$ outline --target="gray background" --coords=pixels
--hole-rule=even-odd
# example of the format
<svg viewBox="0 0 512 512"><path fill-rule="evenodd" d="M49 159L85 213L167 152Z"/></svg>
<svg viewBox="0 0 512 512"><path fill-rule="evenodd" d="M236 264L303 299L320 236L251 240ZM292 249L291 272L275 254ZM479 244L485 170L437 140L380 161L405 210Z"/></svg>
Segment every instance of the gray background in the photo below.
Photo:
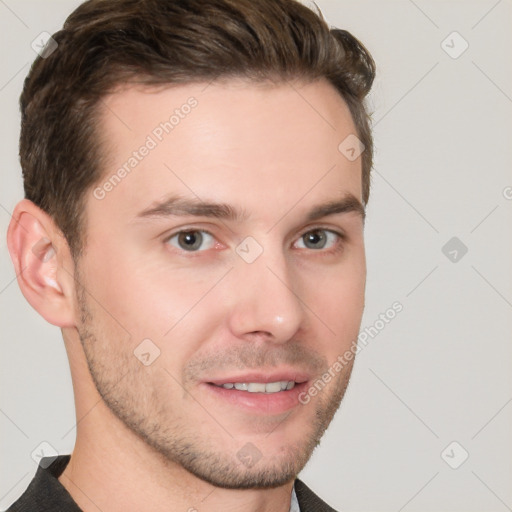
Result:
<svg viewBox="0 0 512 512"><path fill-rule="evenodd" d="M349 30L366 44L378 63L378 76L371 99L375 128L376 158L366 231L368 265L367 304L361 328L370 327L397 300L404 309L359 352L350 388L338 415L301 477L333 507L346 511L512 511L512 379L511 364L512 252L512 138L512 5L510 1L317 1L329 23ZM0 411L1 449L0 508L4 509L25 490L37 467L30 454L44 440L63 453L71 453L75 439L73 397L67 359L59 330L43 321L29 306L19 291L6 247L5 232L15 203L22 198L21 172L17 157L19 118L17 102L28 67L35 56L30 44L42 31L55 32L79 1L28 1L0 0L1 33L0 100L2 108L1 143L0 231L1 393ZM441 250L452 237L458 238L445 252ZM459 56L466 40L470 47ZM461 242L469 251L462 256Z"/></svg>

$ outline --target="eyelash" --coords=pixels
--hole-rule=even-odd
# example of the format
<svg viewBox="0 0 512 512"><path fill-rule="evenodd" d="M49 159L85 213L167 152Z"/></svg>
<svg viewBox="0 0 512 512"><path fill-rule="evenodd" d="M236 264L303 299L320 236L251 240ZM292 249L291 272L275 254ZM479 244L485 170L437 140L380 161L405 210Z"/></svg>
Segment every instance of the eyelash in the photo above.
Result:
<svg viewBox="0 0 512 512"><path fill-rule="evenodd" d="M298 241L307 234L316 231L324 231L335 235L339 238L335 246L336 247L327 250L319 249L318 250L312 249L308 249L312 252L315 252L323 254L336 254L343 249L343 243L347 238L345 234L343 233L324 226L314 226L301 233L297 239ZM216 238L210 231L192 226L185 229L182 229L168 236L164 239L164 243L168 243L173 238L183 233L197 232L206 233L214 239ZM185 253L189 257L196 257L210 249L195 251L188 251L172 247L182 254ZM309 248L301 249L302 250L306 250Z"/></svg>

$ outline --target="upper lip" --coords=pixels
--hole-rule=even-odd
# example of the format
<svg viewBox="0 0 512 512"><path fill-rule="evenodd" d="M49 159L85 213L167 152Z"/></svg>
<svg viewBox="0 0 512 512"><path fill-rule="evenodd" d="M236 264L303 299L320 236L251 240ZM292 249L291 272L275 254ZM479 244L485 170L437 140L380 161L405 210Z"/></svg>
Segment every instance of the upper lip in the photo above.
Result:
<svg viewBox="0 0 512 512"><path fill-rule="evenodd" d="M206 379L205 382L220 385L228 383L269 383L283 381L301 383L308 381L310 379L310 375L306 372L302 370L284 370L280 371L267 372L263 371L255 371L235 374L228 376L224 376L216 378Z"/></svg>

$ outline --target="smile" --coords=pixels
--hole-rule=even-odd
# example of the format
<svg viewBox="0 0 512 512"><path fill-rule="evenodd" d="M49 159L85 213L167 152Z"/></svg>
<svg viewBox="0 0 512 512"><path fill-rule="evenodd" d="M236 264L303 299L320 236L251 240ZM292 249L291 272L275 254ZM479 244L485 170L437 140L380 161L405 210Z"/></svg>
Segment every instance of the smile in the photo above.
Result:
<svg viewBox="0 0 512 512"><path fill-rule="evenodd" d="M275 382L270 382L266 383L258 382L239 382L218 384L214 384L215 386L224 388L225 389L234 389L251 393L261 393L270 394L293 389L295 386L295 381L277 381Z"/></svg>

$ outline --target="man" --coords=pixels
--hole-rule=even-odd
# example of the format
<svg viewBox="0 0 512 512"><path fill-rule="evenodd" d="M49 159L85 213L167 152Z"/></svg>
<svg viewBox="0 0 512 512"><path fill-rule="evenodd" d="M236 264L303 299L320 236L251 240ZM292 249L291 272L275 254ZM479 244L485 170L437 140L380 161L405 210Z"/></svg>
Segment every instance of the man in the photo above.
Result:
<svg viewBox="0 0 512 512"><path fill-rule="evenodd" d="M333 510L297 479L340 404L351 374L353 358L342 358L357 337L363 310L366 271L363 232L372 161L372 140L364 101L376 73L372 57L350 33L330 28L320 16L294 0L89 0L76 9L32 66L21 97L22 122L20 150L26 198L16 206L8 233L8 244L22 293L47 321L61 328L71 368L76 407L77 433L73 454L43 459L29 488L9 510L160 511L310 511Z"/></svg>

